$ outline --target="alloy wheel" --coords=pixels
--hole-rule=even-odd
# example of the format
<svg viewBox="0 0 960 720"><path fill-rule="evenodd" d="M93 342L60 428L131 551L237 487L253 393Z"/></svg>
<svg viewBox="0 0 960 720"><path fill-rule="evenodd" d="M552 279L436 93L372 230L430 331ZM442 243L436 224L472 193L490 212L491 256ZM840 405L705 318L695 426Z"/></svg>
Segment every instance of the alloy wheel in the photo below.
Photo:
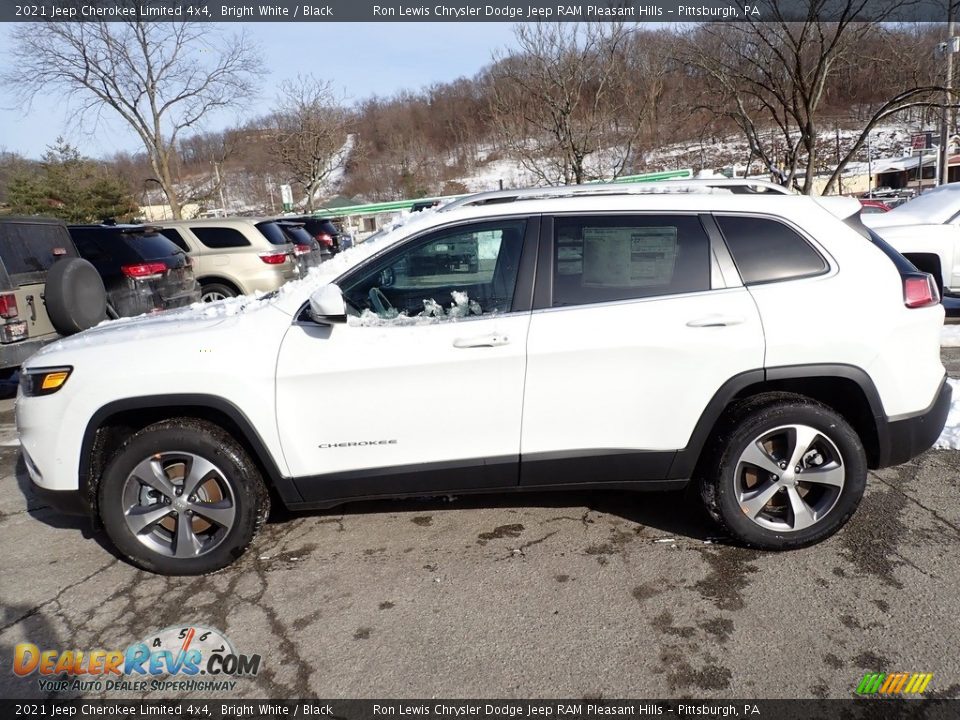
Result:
<svg viewBox="0 0 960 720"><path fill-rule="evenodd" d="M765 432L749 443L739 457L735 470L736 499L743 513L761 527L780 532L797 532L817 524L833 509L843 490L846 474L843 458L834 442L820 431L807 425L795 424L781 426Z"/></svg>
<svg viewBox="0 0 960 720"><path fill-rule="evenodd" d="M209 553L227 537L236 519L236 501L231 485L220 468L199 455L187 452L161 452L145 458L127 476L122 493L123 511L127 527L137 540L150 549L165 556L180 558L195 558Z"/></svg>

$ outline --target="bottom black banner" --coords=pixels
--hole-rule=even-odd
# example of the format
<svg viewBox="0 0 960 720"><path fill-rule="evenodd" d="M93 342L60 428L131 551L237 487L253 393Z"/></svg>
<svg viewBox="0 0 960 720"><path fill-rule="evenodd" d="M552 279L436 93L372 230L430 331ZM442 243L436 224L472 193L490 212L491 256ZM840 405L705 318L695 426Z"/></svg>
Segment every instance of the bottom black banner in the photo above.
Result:
<svg viewBox="0 0 960 720"><path fill-rule="evenodd" d="M120 700L0 700L0 719L23 718L106 718L138 720L142 718L232 720L266 720L281 718L364 720L428 718L432 720L513 720L520 718L582 720L613 717L646 718L751 718L767 720L822 720L870 718L895 718L933 720L960 718L960 700L872 698L843 700L439 700L179 700L157 701Z"/></svg>

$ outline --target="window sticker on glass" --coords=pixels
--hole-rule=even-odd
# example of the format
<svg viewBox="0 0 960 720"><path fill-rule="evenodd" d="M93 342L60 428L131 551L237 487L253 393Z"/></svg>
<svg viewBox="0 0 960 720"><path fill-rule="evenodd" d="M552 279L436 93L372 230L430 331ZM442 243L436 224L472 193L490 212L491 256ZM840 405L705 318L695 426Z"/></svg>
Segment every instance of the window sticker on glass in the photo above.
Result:
<svg viewBox="0 0 960 720"><path fill-rule="evenodd" d="M678 253L677 229L673 227L584 227L583 232L583 268L582 283L584 287L648 287L668 284L672 281Z"/></svg>

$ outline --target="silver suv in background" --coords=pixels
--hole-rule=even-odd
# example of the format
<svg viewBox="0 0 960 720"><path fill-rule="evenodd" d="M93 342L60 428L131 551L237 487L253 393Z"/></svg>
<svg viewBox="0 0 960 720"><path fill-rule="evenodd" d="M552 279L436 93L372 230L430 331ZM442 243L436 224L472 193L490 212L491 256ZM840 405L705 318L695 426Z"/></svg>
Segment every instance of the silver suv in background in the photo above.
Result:
<svg viewBox="0 0 960 720"><path fill-rule="evenodd" d="M209 219L162 221L157 224L161 233L187 252L193 260L194 271L201 288L201 300L208 302L255 292L270 292L300 275L300 270L294 254L294 245L276 222L251 218L217 218Z"/></svg>

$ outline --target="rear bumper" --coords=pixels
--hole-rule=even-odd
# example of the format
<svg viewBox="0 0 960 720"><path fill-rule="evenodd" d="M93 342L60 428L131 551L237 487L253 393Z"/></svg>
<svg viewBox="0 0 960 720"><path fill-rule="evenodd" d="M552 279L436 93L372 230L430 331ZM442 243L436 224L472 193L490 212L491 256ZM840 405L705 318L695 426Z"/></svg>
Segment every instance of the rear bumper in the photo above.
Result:
<svg viewBox="0 0 960 720"><path fill-rule="evenodd" d="M931 448L942 432L951 406L952 388L944 378L930 407L916 415L893 421L886 419L880 425L880 448L879 467L885 467L905 462Z"/></svg>
<svg viewBox="0 0 960 720"><path fill-rule="evenodd" d="M169 277L156 280L125 281L108 291L108 300L121 317L133 317L150 312L187 306L199 301L200 295L199 287L192 274L186 278Z"/></svg>

